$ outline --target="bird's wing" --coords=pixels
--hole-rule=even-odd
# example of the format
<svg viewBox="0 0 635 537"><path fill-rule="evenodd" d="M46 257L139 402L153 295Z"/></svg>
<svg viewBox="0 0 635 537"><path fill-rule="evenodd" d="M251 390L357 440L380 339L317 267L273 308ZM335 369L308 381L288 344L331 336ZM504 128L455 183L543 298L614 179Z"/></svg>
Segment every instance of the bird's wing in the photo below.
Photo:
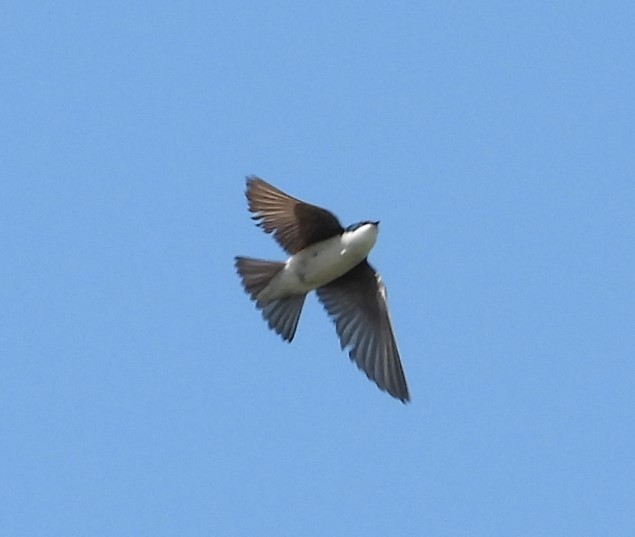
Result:
<svg viewBox="0 0 635 537"><path fill-rule="evenodd" d="M403 402L409 401L409 394L388 312L385 287L379 276L365 259L350 271L332 282L316 290L319 298L335 324L342 348L348 347L350 357L362 371L382 389Z"/></svg>
<svg viewBox="0 0 635 537"><path fill-rule="evenodd" d="M263 228L266 233L273 233L276 240L288 253L295 254L309 245L332 237L341 234L344 230L339 221L331 212L316 206L304 202L288 195L259 178L251 175L247 180L246 196L248 201L249 210L256 214L252 218L259 221L258 225Z"/></svg>

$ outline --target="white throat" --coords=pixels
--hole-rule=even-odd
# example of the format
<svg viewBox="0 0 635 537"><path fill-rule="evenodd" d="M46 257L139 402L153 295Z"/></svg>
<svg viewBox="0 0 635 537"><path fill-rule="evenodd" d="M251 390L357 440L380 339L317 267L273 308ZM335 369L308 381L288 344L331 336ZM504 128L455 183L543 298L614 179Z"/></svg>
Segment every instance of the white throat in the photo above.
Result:
<svg viewBox="0 0 635 537"><path fill-rule="evenodd" d="M378 233L378 229L376 225L370 224L365 224L352 231L347 231L343 233L341 240L343 252L348 252L362 256L362 259L366 257L376 242Z"/></svg>

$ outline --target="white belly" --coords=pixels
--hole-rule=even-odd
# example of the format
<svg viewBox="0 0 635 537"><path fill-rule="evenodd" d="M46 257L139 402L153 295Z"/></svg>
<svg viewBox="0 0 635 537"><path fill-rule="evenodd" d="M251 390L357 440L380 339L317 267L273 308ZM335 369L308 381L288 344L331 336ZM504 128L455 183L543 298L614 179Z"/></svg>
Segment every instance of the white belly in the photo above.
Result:
<svg viewBox="0 0 635 537"><path fill-rule="evenodd" d="M365 231L359 230L313 244L289 258L284 269L274 277L267 287L259 294L258 299L264 301L277 299L294 294L303 294L322 286L340 277L366 258L376 239L376 230Z"/></svg>
<svg viewBox="0 0 635 537"><path fill-rule="evenodd" d="M365 254L344 249L339 238L314 244L290 258L287 264L287 269L309 290L322 286L334 280L348 271L364 259Z"/></svg>

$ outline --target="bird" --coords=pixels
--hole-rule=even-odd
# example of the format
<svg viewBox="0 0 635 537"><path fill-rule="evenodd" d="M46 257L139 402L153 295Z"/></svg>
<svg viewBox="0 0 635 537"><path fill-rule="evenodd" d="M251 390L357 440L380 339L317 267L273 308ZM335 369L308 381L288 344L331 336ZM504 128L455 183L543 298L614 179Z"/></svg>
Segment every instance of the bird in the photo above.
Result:
<svg viewBox="0 0 635 537"><path fill-rule="evenodd" d="M314 290L334 324L342 349L347 349L351 360L383 391L404 403L409 401L410 397L388 310L386 288L380 276L366 258L377 240L379 221L363 221L344 228L336 216L327 210L292 197L257 176L251 175L246 178L246 196L249 210L258 226L273 237L289 256L286 263L240 256L235 257L235 267L245 291L261 312L269 327L289 343L293 340L306 296L310 292Z"/></svg>

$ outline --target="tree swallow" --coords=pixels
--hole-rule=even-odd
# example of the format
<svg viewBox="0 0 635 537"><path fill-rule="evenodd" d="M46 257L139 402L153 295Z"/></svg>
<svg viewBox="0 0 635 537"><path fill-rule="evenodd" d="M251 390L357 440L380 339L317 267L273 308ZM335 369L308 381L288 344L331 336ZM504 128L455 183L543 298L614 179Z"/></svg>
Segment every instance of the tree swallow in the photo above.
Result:
<svg viewBox="0 0 635 537"><path fill-rule="evenodd" d="M271 329L288 342L292 342L307 292L314 290L336 326L342 349L348 348L350 358L381 389L405 403L410 400L408 390L388 311L386 290L380 276L368 262L367 257L377 238L379 222L364 221L344 229L337 218L329 211L294 198L255 176L248 176L246 195L251 216L265 232L273 235L279 244L290 256L285 263L242 257L235 257L235 266L245 288Z"/></svg>

